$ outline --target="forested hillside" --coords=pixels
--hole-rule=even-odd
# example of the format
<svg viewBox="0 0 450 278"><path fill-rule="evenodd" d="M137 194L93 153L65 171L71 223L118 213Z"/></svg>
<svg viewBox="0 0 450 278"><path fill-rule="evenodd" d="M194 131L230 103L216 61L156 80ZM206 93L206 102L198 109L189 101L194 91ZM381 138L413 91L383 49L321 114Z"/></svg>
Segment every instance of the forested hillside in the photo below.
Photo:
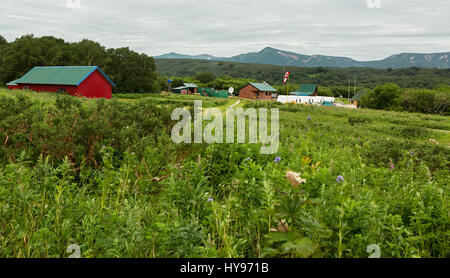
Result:
<svg viewBox="0 0 450 278"><path fill-rule="evenodd" d="M362 87L373 88L378 85L390 82L397 84L403 88L417 88L432 89L439 85L450 85L450 69L427 69L423 68L389 69L359 68L326 68L320 67L316 68L298 67L291 66L284 68L291 72L291 84L310 83L316 83L322 86L330 87L335 86L348 86L350 79L352 85L356 79L356 85ZM283 78L284 67L280 66L256 64L216 61L185 59L155 59L158 73L163 76L174 76L183 77L194 76L199 73L206 72L212 73L217 76L226 75L235 78L248 78L267 82L273 85L281 85Z"/></svg>

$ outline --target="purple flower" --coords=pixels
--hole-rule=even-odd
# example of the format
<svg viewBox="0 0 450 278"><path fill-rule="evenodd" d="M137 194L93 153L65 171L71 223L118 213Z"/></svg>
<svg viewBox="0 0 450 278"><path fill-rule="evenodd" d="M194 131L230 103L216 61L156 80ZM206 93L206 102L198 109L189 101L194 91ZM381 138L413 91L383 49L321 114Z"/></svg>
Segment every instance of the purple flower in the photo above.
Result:
<svg viewBox="0 0 450 278"><path fill-rule="evenodd" d="M280 163L281 162L281 158L280 157L276 157L274 161L276 163Z"/></svg>
<svg viewBox="0 0 450 278"><path fill-rule="evenodd" d="M251 161L251 158L249 157L244 160L247 162Z"/></svg>
<svg viewBox="0 0 450 278"><path fill-rule="evenodd" d="M395 166L391 158L390 163L390 171L393 171L395 168Z"/></svg>
<svg viewBox="0 0 450 278"><path fill-rule="evenodd" d="M416 155L415 154L415 152L411 151L410 154L412 156Z"/></svg>
<svg viewBox="0 0 450 278"><path fill-rule="evenodd" d="M336 180L336 181L340 183L345 181L344 177L340 175L339 175Z"/></svg>
<svg viewBox="0 0 450 278"><path fill-rule="evenodd" d="M212 198L210 198L206 201L209 203L213 202L215 200Z"/></svg>
<svg viewBox="0 0 450 278"><path fill-rule="evenodd" d="M309 121L313 120L312 119L311 115L310 117L309 115L307 119L309 120L307 121Z"/></svg>

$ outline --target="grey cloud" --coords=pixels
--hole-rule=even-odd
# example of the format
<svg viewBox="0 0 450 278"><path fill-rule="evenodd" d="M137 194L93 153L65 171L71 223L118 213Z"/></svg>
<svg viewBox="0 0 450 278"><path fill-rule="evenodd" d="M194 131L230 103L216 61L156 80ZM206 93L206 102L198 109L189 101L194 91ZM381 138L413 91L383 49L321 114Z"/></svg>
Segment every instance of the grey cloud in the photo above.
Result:
<svg viewBox="0 0 450 278"><path fill-rule="evenodd" d="M38 36L51 35L70 41L78 41L84 38L95 40L108 47L121 47L128 46L132 49L152 55L174 52L190 54L201 54L206 53L218 56L231 56L245 52L256 51L268 46L305 54L315 54L347 56L360 60L380 59L399 52L441 52L450 50L450 38L449 34L450 20L450 2L446 0L421 1L417 0L382 0L382 7L378 9L369 9L366 4L366 0L299 0L295 1L241 0L173 0L129 1L107 0L81 0L82 9L68 9L65 0L22 0L8 1L2 0L1 9L0 33L10 41L24 34L33 33Z"/></svg>

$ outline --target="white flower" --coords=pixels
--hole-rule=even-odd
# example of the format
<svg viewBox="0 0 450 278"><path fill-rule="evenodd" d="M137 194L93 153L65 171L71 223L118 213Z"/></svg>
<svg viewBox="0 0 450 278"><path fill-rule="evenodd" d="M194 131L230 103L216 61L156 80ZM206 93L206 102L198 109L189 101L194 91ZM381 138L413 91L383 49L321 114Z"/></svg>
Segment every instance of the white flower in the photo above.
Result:
<svg viewBox="0 0 450 278"><path fill-rule="evenodd" d="M287 171L286 177L289 181L290 183L293 187L297 187L302 184L304 184L306 183L306 179L302 179L301 177L301 173L297 173L290 171L288 173Z"/></svg>
<svg viewBox="0 0 450 278"><path fill-rule="evenodd" d="M436 145L440 144L434 139L430 139L429 141L434 144Z"/></svg>

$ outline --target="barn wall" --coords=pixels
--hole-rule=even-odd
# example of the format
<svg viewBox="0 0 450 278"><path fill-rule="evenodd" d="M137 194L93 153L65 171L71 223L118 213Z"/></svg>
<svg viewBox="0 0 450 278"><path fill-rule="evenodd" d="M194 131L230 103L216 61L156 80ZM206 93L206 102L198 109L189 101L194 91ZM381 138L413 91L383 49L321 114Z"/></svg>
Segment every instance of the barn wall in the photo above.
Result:
<svg viewBox="0 0 450 278"><path fill-rule="evenodd" d="M75 86L61 85L52 85L32 84L22 84L17 86L13 87L13 89L23 89L28 86L29 90L32 90L38 92L56 92L60 89L65 89L66 92L71 95L76 95L77 93L77 87Z"/></svg>
<svg viewBox="0 0 450 278"><path fill-rule="evenodd" d="M249 84L250 85L248 85L240 90L239 95L240 98L252 99L256 99L257 97L257 92L258 92L256 88L255 88Z"/></svg>
<svg viewBox="0 0 450 278"><path fill-rule="evenodd" d="M98 70L93 73L80 84L78 88L78 94L90 98L105 98L110 99L112 95L112 86Z"/></svg>

